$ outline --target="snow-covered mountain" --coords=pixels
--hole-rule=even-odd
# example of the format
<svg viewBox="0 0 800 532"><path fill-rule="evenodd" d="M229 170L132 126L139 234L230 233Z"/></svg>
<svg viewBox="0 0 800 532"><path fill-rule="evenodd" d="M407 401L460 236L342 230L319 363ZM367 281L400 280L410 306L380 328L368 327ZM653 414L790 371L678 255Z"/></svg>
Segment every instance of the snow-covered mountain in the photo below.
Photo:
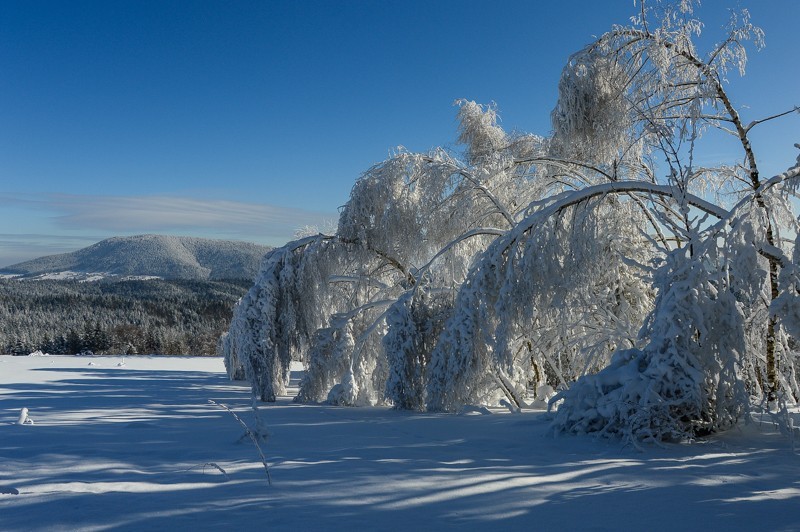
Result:
<svg viewBox="0 0 800 532"><path fill-rule="evenodd" d="M0 275L12 275L30 278L94 280L107 277L140 278L157 277L167 279L214 280L221 279L253 279L257 274L261 259L270 247L245 242L156 235L140 235L128 237L114 237L74 252L42 257L0 269Z"/></svg>

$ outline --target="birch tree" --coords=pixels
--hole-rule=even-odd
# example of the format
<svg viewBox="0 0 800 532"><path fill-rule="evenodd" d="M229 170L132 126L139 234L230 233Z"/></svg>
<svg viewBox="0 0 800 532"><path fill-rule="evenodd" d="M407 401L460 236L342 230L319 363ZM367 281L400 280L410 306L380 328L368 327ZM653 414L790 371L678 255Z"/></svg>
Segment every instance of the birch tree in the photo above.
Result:
<svg viewBox="0 0 800 532"><path fill-rule="evenodd" d="M458 100L460 154L440 148L420 155L401 150L357 179L334 234L291 243L267 257L258 283L238 307L230 333L220 344L235 368L238 362L265 401L284 392L290 358L304 359L308 369L297 399L351 405L387 402L399 408L456 411L468 404L505 402L514 409L524 408L531 391L544 383L561 389L550 405L559 406L553 429L568 432L596 432L639 440L676 440L728 428L747 415L750 398L786 402L799 394L791 345L798 323L798 253L783 235L798 233L792 201L800 166L765 181L759 173L757 154L749 138L753 128L788 114L791 110L745 124L729 95L728 71L744 72L747 41L760 48L764 36L744 11L733 15L725 38L704 55L693 44L703 25L693 17L693 1L674 4L641 2L631 25L616 27L571 57L561 76L551 138L507 133L498 125L496 107ZM741 147L741 162L702 167L696 164L702 135L731 134Z"/></svg>

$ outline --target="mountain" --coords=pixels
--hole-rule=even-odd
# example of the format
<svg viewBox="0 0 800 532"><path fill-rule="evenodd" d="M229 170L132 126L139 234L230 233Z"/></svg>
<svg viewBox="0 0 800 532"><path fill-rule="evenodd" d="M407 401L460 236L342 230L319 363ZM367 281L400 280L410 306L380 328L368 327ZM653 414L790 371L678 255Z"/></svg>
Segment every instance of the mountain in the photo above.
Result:
<svg viewBox="0 0 800 532"><path fill-rule="evenodd" d="M0 275L47 279L73 279L94 280L108 277L137 278L157 277L167 279L206 280L233 279L252 279L256 276L263 255L272 248L247 242L155 235L140 235L128 237L114 237L74 252L42 257L0 269Z"/></svg>

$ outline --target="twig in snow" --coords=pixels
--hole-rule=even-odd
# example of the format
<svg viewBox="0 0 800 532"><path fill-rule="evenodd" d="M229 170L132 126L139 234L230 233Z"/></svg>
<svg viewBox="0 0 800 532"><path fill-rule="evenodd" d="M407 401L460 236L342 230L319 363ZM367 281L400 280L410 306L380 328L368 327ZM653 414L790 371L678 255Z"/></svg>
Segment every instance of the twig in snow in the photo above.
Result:
<svg viewBox="0 0 800 532"><path fill-rule="evenodd" d="M221 407L227 411L244 427L246 434L251 440L258 451L267 476L268 483L271 487L271 477L267 461L258 442L258 438L244 421L234 412L227 406L209 399L208 402L214 405Z"/></svg>
<svg viewBox="0 0 800 532"><path fill-rule="evenodd" d="M184 471L190 471L199 467L203 468L204 474L206 466L210 466L216 469L221 472L224 476L226 481L230 480L229 476L225 470L215 462L207 462L202 464L198 464L187 469Z"/></svg>

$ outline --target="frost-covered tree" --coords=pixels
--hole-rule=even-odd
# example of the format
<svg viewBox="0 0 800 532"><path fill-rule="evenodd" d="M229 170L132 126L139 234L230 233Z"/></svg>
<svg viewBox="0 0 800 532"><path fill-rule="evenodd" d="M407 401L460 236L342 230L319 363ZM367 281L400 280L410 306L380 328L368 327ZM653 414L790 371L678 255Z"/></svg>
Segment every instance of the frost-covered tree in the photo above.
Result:
<svg viewBox="0 0 800 532"><path fill-rule="evenodd" d="M751 39L759 46L763 34L750 23L746 12L733 18L727 38L702 59L691 41L702 25L691 17L691 1L675 6L644 6L633 27L618 27L570 58L559 87L559 103L553 114L554 134L547 156L528 158L523 162L547 166L551 177L578 191L564 193L576 199L603 181L623 184L633 192L623 201L642 208L641 215L652 223L645 241L652 240L652 253L669 254L675 244L704 270L710 267L702 251L706 239L727 238L726 245L737 249L712 266L734 277L727 289L737 294L742 304L725 308L742 313L729 326L731 338L745 338L735 378L740 379L748 366L752 371L751 393L761 388L774 396L780 379L776 366L792 367L784 334L776 328L777 316L768 312L769 302L777 296L777 274L780 264L779 218L791 209L784 194L764 191L748 134L762 119L745 126L732 103L723 80L729 67L743 70L746 57L742 42ZM434 358L436 369L429 393L432 408L455 409L464 402L483 401L493 391L510 388L507 376L520 368L517 350L508 347L509 338L528 339L508 324L541 325L540 307L559 316L552 323L568 323L577 344L590 337L564 314L590 314L595 320L604 306L555 298L537 305L540 296L553 292L551 278L568 285L572 294L579 285L569 283L576 277L570 269L560 275L536 277L536 272L569 248L607 264L594 242L571 230L554 241L563 245L546 247L542 243L567 225L545 217L546 207L531 205L538 219L534 226L519 226L487 251L464 284L451 326L446 328ZM741 142L744 165L701 169L693 164L698 137L709 128L729 131ZM721 197L727 192L734 192L749 202L748 218L730 219ZM522 343L531 349L543 348L548 368L560 371L559 349L547 342ZM702 211L733 226L725 236L703 230L710 219L696 214ZM717 395L694 395L696 412L719 408ZM625 266L648 252L640 244L622 255ZM602 293L602 277L588 270L586 277L600 281L590 291L594 297ZM653 323L671 319L668 312L651 312ZM510 317L520 307L529 313L522 321ZM744 409L739 403L726 411L734 418ZM578 375L558 376L563 387ZM642 343L658 330L657 326L639 337ZM716 357L727 356L722 347L712 345ZM535 254L536 259L521 267L521 258ZM614 227L624 227L636 218L628 216ZM656 155L667 162L659 168L652 162ZM702 194L718 205L695 201ZM529 289L525 283L529 275L537 279ZM524 303L519 305L513 297L522 294ZM713 364L702 367L711 374L715 371ZM713 430L726 424L714 421Z"/></svg>
<svg viewBox="0 0 800 532"><path fill-rule="evenodd" d="M440 149L421 155L401 150L357 179L334 234L291 243L267 258L256 286L238 307L230 333L220 344L230 360L239 362L264 400L283 392L292 356L304 360L308 369L297 400L354 405L387 401L399 408L456 411L468 404L505 401L514 408L524 407L530 391L543 384L561 388L555 430L623 435L633 440L682 438L730 427L746 412L751 395L784 400L798 395L792 350L797 329L798 254L784 234L798 233L792 201L800 166L764 181L749 136L753 128L787 112L745 124L728 94L727 71L744 70L747 40L760 47L764 36L744 11L733 16L725 38L704 55L693 44L703 25L692 17L693 1L674 4L642 2L631 25L616 27L571 57L561 76L551 138L507 133L497 124L496 108L458 101L460 154ZM702 134L733 134L741 147L741 163L702 167L695 164Z"/></svg>
<svg viewBox="0 0 800 532"><path fill-rule="evenodd" d="M349 202L343 207L336 234L295 242L272 252L264 263L256 285L237 307L229 336L220 344L228 360L231 375L237 361L244 361L243 369L264 400L271 400L284 389L291 352L306 362L308 369L298 400L364 404L383 401L390 366L381 341L387 329L386 316L391 306L402 297L416 297L429 290L455 290L465 276L469 263L493 238L512 227L523 208L542 191L532 172L523 172L524 165L513 164L515 157L536 155L544 141L537 136L507 136L497 124L494 110L471 102L459 102L460 139L466 146L463 160L439 149L423 155L402 151L367 171L354 185ZM422 292L417 289L421 282L427 287Z"/></svg>
<svg viewBox="0 0 800 532"><path fill-rule="evenodd" d="M278 395L284 394L288 382L291 359L298 357L304 348L310 335L331 307L325 297L329 292L319 294L317 288L329 288L325 279L321 283L315 276L318 271L315 266L331 264L325 260L319 260L324 254L328 237L312 236L292 242L283 247L274 249L265 256L261 270L254 285L236 306L229 333L220 344L229 374L233 379L241 373L250 381L257 396L264 401L274 401Z"/></svg>
<svg viewBox="0 0 800 532"><path fill-rule="evenodd" d="M743 73L746 60L744 41L763 42L763 33L750 23L746 10L732 17L727 37L704 56L692 44L703 25L692 17L692 2L652 7L644 2L633 26L616 28L577 54L568 67L574 88L560 92L572 96L560 102L559 113L564 137L612 139L612 145L601 145L602 164L620 152L618 141L607 133L627 120L630 139L638 137L648 153L660 154L667 161L667 183L673 187L677 207L667 211L654 204L659 221L687 246L671 254L673 265L661 274L659 301L640 337L649 342L642 352L629 351L617 356L611 366L596 376L587 377L564 393L556 424L559 430L621 432L640 438L684 436L727 427L746 409L746 394L729 392L746 382L752 394L763 390L770 401L777 398L786 375L780 375L779 366L794 374L786 336L780 328L778 313L768 311L779 295L779 273L782 263L781 220L796 228L787 195L774 187L767 189L759 173L756 154L748 136L753 127L786 113L745 124L734 106L724 80L731 67ZM742 149L743 164L702 169L693 164L698 137L711 127L735 135ZM743 200L723 221L727 230L705 230L705 221L694 218L684 197L691 192L712 196L718 202L726 191ZM656 375L665 362L672 365L683 358L696 374L679 385ZM590 101L616 110L610 114L574 103L587 100L581 96L613 85L616 78L622 79L617 101L608 103L607 89ZM712 393L709 382L723 385L725 394ZM722 255L711 253L720 240L728 251ZM796 166L779 180L793 179L797 174ZM686 260L679 268L673 258L680 254ZM612 408L588 407L592 403L611 404ZM655 168L644 175L657 176Z"/></svg>
<svg viewBox="0 0 800 532"><path fill-rule="evenodd" d="M453 307L453 290L439 290L423 287L405 294L391 307L387 317L387 331L383 339L383 348L386 355L390 371L386 387L386 396L397 408L422 411L426 409L427 386L429 379L430 357Z"/></svg>
<svg viewBox="0 0 800 532"><path fill-rule="evenodd" d="M730 287L731 276L725 265L729 258L720 255L724 250L717 249L713 240L705 240L703 246L681 248L670 253L657 273L656 282L659 292L655 307L642 332L648 343L642 349L634 348L618 351L608 366L595 374L585 376L568 389L555 396L552 403L564 399L564 403L555 414L554 427L558 431L620 435L633 440L673 441L731 427L745 411L749 402L739 370L746 349L740 305ZM702 253L707 262L694 260L693 253ZM723 268L708 268L713 263L722 264Z"/></svg>
<svg viewBox="0 0 800 532"><path fill-rule="evenodd" d="M543 383L542 373L550 373L552 384L566 387L577 378L606 366L614 350L636 346L638 328L651 308L653 295L645 263L654 257L655 246L641 229L649 220L631 194L645 193L651 196L671 198L671 188L646 182L607 182L558 195L538 203L529 216L496 241L477 259L460 290L455 309L432 356L433 371L428 390L430 410L457 410L466 404L482 403L500 391L520 406L527 382L535 379ZM692 206L718 218L726 215L726 211L698 197L686 195L685 200Z"/></svg>
<svg viewBox="0 0 800 532"><path fill-rule="evenodd" d="M754 127L792 111L745 124L731 98L725 80L732 69L743 75L747 58L745 45L749 40L759 49L763 44L763 32L751 23L747 10L732 13L726 37L703 55L693 42L702 29L702 22L693 18L693 1L683 1L676 4L641 2L641 9L632 26L615 28L574 56L566 72L574 72L559 102L560 132L569 139L602 139L596 151L606 160L626 148L610 132L625 124L628 138L638 138L647 153L656 154L668 163L667 181L679 191L723 197L723 193L752 194L756 205L762 212L760 226L767 247L781 247L779 216L789 209L782 194L765 195L760 192L763 181L759 171L757 154L748 136ZM780 332L775 318L766 311L770 301L779 295L779 262L768 253L762 253L767 265L768 294L758 314L764 317L764 355L762 387L772 397L778 390L776 367ZM714 168L701 168L694 164L697 139L708 129L724 131L735 137L741 146L742 163ZM683 219L683 230L691 229L690 215L685 211L673 224Z"/></svg>

